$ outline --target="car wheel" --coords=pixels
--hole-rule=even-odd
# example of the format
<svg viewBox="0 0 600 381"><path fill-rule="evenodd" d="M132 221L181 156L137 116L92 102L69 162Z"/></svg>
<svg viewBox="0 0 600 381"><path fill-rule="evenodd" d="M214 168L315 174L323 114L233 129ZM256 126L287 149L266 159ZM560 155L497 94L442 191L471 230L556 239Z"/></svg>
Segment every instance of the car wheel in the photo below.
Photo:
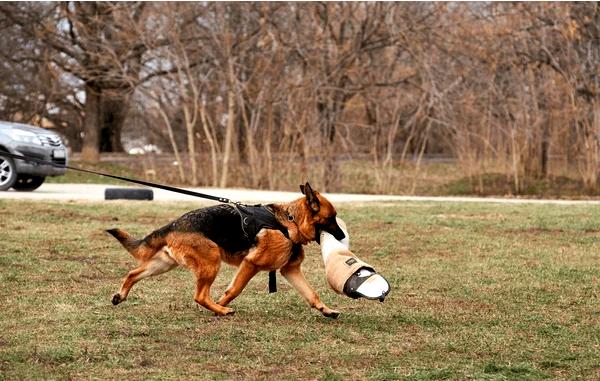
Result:
<svg viewBox="0 0 600 381"><path fill-rule="evenodd" d="M38 188L43 184L45 180L45 176L39 176L25 175L19 174L17 178L12 187L18 191L32 191Z"/></svg>
<svg viewBox="0 0 600 381"><path fill-rule="evenodd" d="M0 191L5 191L12 187L15 182L17 178L16 167L14 161L8 157L0 156Z"/></svg>

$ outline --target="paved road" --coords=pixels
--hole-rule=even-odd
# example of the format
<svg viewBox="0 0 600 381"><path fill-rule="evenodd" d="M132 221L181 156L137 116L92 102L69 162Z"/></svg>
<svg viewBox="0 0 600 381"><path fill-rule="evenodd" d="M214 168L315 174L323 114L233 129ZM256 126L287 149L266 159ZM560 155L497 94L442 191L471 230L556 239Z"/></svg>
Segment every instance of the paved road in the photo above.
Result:
<svg viewBox="0 0 600 381"><path fill-rule="evenodd" d="M576 204L587 204L600 205L600 200L550 200L528 199L502 198L454 197L405 196L383 195L341 194L332 193L326 195L330 201L337 203L344 202L367 202L412 201L466 202L489 202L519 204L530 203L557 204L567 205ZM93 184L63 184L45 183L37 190L33 192L17 192L12 190L5 192L0 192L0 199L41 200L62 200L99 201L104 200L104 190L109 187L117 187L113 185ZM237 189L201 188L187 188L195 191L248 203L271 202L284 202L293 200L300 196L300 192L287 192ZM154 188L154 200L159 201L198 201L197 198Z"/></svg>

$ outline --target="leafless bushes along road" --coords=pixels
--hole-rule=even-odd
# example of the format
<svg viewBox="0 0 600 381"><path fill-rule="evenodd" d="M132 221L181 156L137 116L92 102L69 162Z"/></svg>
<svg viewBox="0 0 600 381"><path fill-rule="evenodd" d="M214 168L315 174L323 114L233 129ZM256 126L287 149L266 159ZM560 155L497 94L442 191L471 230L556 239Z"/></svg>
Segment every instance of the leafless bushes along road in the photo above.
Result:
<svg viewBox="0 0 600 381"><path fill-rule="evenodd" d="M176 156L178 181L195 185L277 188L277 177L311 178L329 192L348 187L337 157L368 157L368 171L376 189L394 191L399 166L411 159L412 191L416 190L423 155L440 153L453 156L475 192L482 191L485 173L500 173L510 180L514 193L521 193L531 179L545 179L568 175L592 190L597 189L600 160L600 97L599 92L600 10L596 3L103 3L0 3L0 50L4 59L0 69L0 117L41 123L50 121L68 136L71 146L88 161L97 161L101 152L121 151L124 145L151 143Z"/></svg>

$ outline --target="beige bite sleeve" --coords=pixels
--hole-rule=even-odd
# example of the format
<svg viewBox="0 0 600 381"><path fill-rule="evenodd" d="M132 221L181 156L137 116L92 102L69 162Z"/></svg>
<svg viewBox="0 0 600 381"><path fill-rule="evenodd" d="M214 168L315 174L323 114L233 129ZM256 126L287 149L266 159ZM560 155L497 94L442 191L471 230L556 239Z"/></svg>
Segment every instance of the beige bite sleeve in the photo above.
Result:
<svg viewBox="0 0 600 381"><path fill-rule="evenodd" d="M332 289L339 294L343 294L344 286L349 277L361 268L365 267L373 270L373 267L357 258L353 253L348 250L342 249L337 249L330 253L325 264L325 269L328 282Z"/></svg>

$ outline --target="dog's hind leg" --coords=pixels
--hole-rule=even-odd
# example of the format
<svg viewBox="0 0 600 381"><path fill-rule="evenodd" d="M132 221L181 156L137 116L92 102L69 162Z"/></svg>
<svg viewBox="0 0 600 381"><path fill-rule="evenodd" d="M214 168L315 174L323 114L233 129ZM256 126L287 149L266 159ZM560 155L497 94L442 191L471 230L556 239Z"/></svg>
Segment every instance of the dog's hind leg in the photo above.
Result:
<svg viewBox="0 0 600 381"><path fill-rule="evenodd" d="M213 242L200 235L194 234L179 234L173 237L170 244L173 249L173 253L179 263L191 270L196 279L196 290L194 299L196 303L221 316L233 314L234 310L217 304L212 299L210 290L220 268L221 260L221 249Z"/></svg>
<svg viewBox="0 0 600 381"><path fill-rule="evenodd" d="M300 263L293 263L285 266L281 269L281 273L286 279L304 298L311 306L321 312L324 316L332 318L337 318L340 313L327 307L320 299L318 295L308 283L300 268Z"/></svg>
<svg viewBox="0 0 600 381"><path fill-rule="evenodd" d="M256 275L258 271L257 267L248 261L243 259L239 266L236 274L232 281L218 303L219 305L224 306L228 304L239 295L251 279Z"/></svg>
<svg viewBox="0 0 600 381"><path fill-rule="evenodd" d="M196 291L195 296L195 301L202 306L208 309L216 314L220 316L230 315L234 314L235 311L232 309L218 304L213 301L210 295L210 290L213 279L199 278L197 277Z"/></svg>
<svg viewBox="0 0 600 381"><path fill-rule="evenodd" d="M144 262L137 268L129 272L123 282L119 293L115 294L112 299L112 304L116 305L126 300L128 294L133 286L134 285L141 280L148 277L161 274L168 271L177 266L177 264L168 253L168 247L164 247L156 253L151 259Z"/></svg>
<svg viewBox="0 0 600 381"><path fill-rule="evenodd" d="M213 301L210 295L211 286L215 279L220 267L220 256L218 250L216 250L212 255L205 253L201 256L202 260L198 261L192 261L194 264L192 270L194 272L196 279L196 286L195 301L202 306L208 309L218 315L222 316L234 314L235 310L218 304ZM212 259L211 263L208 262Z"/></svg>

